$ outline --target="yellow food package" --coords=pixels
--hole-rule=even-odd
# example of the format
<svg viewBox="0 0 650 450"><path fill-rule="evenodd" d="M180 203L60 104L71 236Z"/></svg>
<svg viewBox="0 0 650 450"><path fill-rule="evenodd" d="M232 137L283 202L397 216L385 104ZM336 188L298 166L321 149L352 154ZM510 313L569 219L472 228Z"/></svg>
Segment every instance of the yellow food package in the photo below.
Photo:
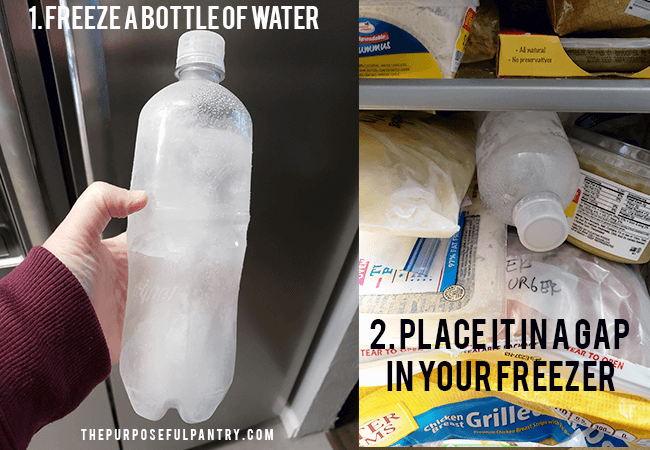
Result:
<svg viewBox="0 0 650 450"><path fill-rule="evenodd" d="M650 403L646 397L618 390L614 392L608 390L586 391L583 374L576 374L568 385L569 371L554 367L553 386L562 390L549 391L549 372L535 381L534 364L549 368L551 361L558 363L563 360L579 363L581 355L569 352L563 356L521 348L474 353L470 351L453 356L443 352L402 353L393 357L360 364L359 413L359 447L411 446L453 439L465 439L514 442L539 442L572 446L587 446L583 440L601 441L600 445L622 447L633 445L646 446L650 444ZM513 382L515 369L520 376L524 365L529 373L518 380L517 387ZM404 376L398 378L397 371L408 372L409 362L412 370L407 384ZM629 370L643 372L644 368L628 363ZM599 383L593 377L586 382L590 389ZM479 369L485 381L477 382L475 378ZM528 389L522 389L521 379L525 380ZM533 390L535 383L546 390ZM421 367L430 370L427 377ZM578 390L567 391L567 385ZM387 383L387 376L391 378L392 383Z"/></svg>

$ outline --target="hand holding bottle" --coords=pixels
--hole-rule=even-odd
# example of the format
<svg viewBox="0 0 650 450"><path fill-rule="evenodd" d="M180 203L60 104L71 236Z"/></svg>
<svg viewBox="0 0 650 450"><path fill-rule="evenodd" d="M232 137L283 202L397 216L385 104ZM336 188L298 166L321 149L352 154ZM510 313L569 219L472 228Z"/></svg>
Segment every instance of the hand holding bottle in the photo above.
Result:
<svg viewBox="0 0 650 450"><path fill-rule="evenodd" d="M102 182L95 182L84 191L64 220L42 246L48 250L67 266L80 282L88 295L95 309L108 345L112 364L116 364L119 358L127 290L128 269L126 241L126 233L113 238L102 240L101 234L112 218L123 218L142 209L147 203L147 194L143 191L130 191Z"/></svg>

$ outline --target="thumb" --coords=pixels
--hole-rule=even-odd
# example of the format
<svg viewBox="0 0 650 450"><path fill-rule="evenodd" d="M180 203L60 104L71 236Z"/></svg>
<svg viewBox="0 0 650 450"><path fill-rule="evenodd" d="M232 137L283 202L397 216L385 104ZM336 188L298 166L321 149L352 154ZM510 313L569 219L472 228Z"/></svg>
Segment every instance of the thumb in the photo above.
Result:
<svg viewBox="0 0 650 450"><path fill-rule="evenodd" d="M131 191L103 182L94 182L85 190L75 203L64 221L65 227L73 231L99 237L112 218L123 218L144 208L148 200L147 194L143 191Z"/></svg>

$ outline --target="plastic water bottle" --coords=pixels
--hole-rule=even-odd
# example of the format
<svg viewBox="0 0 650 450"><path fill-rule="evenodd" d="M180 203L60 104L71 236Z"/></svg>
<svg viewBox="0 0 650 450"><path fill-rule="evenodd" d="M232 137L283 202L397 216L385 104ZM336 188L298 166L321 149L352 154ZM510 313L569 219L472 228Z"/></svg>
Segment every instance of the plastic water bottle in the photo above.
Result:
<svg viewBox="0 0 650 450"><path fill-rule="evenodd" d="M176 408L185 423L203 422L211 416L227 392L232 381L235 361L237 303L249 218L252 147L252 123L248 112L241 101L219 83L224 77L224 39L216 33L207 31L190 31L180 36L175 74L179 81L163 89L151 98L142 110L139 119L131 188L146 190L150 201L143 210L129 218L127 232L129 267L128 301L126 306L121 355L120 372L133 408L141 417L159 421L169 408Z"/></svg>
<svg viewBox="0 0 650 450"><path fill-rule="evenodd" d="M569 227L564 211L569 205L576 193L579 181L579 168L578 161L557 114L553 112L533 111L485 112L477 116L479 125L476 151L478 183L481 197L490 212L507 224L516 226L521 243L531 251L547 251L558 247L568 237Z"/></svg>

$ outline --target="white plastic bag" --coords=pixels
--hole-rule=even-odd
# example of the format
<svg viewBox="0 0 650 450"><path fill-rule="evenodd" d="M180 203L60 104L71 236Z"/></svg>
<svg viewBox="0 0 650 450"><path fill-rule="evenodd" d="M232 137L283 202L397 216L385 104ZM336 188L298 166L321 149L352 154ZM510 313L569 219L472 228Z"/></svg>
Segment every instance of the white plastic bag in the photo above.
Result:
<svg viewBox="0 0 650 450"><path fill-rule="evenodd" d="M594 325L601 319L606 319L608 326L608 335L614 335L614 319L626 319L629 325L629 335L621 341L619 349L599 348L598 352L603 355L632 362L646 367L650 366L650 299L644 282L636 268L604 259L581 250L567 243L552 251L541 253L534 253L524 248L515 235L509 232L508 245L508 258L506 262L506 297L508 301L508 317L516 319L518 325L521 319L547 319L547 329L554 330L557 319L564 319L566 324L575 324L578 320L583 319ZM575 328L567 325L567 335L569 342L575 342ZM553 336L549 334L548 339L552 342ZM520 282L525 276L525 283Z"/></svg>
<svg viewBox="0 0 650 450"><path fill-rule="evenodd" d="M496 318L504 315L504 287L506 228L498 219L485 213L479 198L474 197L471 204L463 208L464 223L463 230L451 239L444 239L438 251L443 257L442 267L434 262L426 274L419 274L388 266L371 259L367 246L360 245L359 292L360 314L359 323L360 347L368 347L377 335L377 330L372 327L374 319L382 319L387 326L381 340L401 349L400 319L422 319L426 330L436 330L441 317L451 322L461 318L466 320ZM405 348L416 348L420 338L419 331L405 341ZM410 238L391 238L389 246L383 246L376 238L375 245L385 250L397 247L394 242ZM435 340L435 335L428 334L423 341L428 342Z"/></svg>
<svg viewBox="0 0 650 450"><path fill-rule="evenodd" d="M459 230L457 222L461 201L468 187L474 172L475 162L474 151L476 134L472 120L468 115L459 114L446 118L424 113L361 112L359 126L359 153L360 201L359 220L360 228L365 231L386 232L402 236L448 238Z"/></svg>

